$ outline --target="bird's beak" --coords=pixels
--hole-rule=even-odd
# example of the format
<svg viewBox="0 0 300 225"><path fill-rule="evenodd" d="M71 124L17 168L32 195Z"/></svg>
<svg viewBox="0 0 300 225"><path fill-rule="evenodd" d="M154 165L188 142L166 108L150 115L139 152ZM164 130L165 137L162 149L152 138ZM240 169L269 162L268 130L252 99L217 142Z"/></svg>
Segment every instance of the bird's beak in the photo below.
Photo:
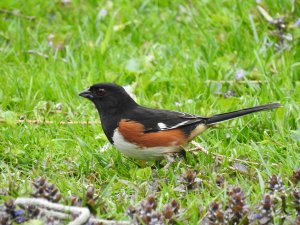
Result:
<svg viewBox="0 0 300 225"><path fill-rule="evenodd" d="M78 94L80 95L78 96L84 97L90 99L94 98L93 97L92 93L88 87L87 89L86 89Z"/></svg>

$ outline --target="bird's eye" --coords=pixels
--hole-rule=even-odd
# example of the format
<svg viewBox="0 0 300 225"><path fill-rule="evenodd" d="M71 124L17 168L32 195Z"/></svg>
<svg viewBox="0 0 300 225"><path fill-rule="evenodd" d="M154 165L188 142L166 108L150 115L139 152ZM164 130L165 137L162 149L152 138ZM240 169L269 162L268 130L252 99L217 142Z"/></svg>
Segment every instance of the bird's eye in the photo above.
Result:
<svg viewBox="0 0 300 225"><path fill-rule="evenodd" d="M105 94L106 93L104 89L102 89L100 88L96 90L96 95L100 97L104 96Z"/></svg>

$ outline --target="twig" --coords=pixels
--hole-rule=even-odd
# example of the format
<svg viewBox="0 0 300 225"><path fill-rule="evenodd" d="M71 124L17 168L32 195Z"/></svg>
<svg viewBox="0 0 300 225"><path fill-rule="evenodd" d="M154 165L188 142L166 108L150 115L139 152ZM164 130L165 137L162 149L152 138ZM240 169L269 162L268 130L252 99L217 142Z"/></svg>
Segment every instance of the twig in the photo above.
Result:
<svg viewBox="0 0 300 225"><path fill-rule="evenodd" d="M190 150L187 152L199 151L199 150L205 154L208 155L214 155L212 156L216 159L223 160L225 158L229 159L230 160L246 163L251 164L258 165L259 163L254 162L246 160L239 159L225 156L215 153L210 152L203 147L198 143L194 141L193 141L190 143L196 147L196 148Z"/></svg>
<svg viewBox="0 0 300 225"><path fill-rule="evenodd" d="M62 212L52 211L53 210L39 208L40 212L40 215L48 215L48 216L56 218L60 220L65 220L70 218L70 215Z"/></svg>
<svg viewBox="0 0 300 225"><path fill-rule="evenodd" d="M36 50L28 50L27 53L32 54L34 54L42 57L46 59L47 61L49 57L49 56L40 52L34 51Z"/></svg>
<svg viewBox="0 0 300 225"><path fill-rule="evenodd" d="M42 57L47 60L49 59L49 56L40 52L33 50L29 50L25 53L33 54L31 55L36 55ZM65 63L69 62L64 58L62 58L61 61Z"/></svg>
<svg viewBox="0 0 300 225"><path fill-rule="evenodd" d="M28 206L30 205L34 205L43 208L51 209L53 211L65 212L68 213L78 214L80 215L68 224L70 225L81 225L89 221L90 215L90 211L86 208L71 206L67 206L55 203L50 202L44 199L30 198L18 198L15 200L15 204Z"/></svg>
<svg viewBox="0 0 300 225"><path fill-rule="evenodd" d="M206 154L207 156L208 154L209 156L210 152L198 143L194 141L192 141L191 144L192 144L197 148L189 150L192 151L199 151L199 150Z"/></svg>
<svg viewBox="0 0 300 225"><path fill-rule="evenodd" d="M99 122L94 122L88 121L84 122L80 121L79 122L75 121L66 121L68 122L62 121L58 122L50 121L32 120L28 120L24 119L26 120L19 120L13 121L14 123L19 124L34 124L38 125L43 124L53 124L70 125L98 125L101 123ZM3 119L0 119L0 123L8 123L7 120Z"/></svg>
<svg viewBox="0 0 300 225"><path fill-rule="evenodd" d="M97 222L104 225L127 225L132 224L128 221L119 221L109 220L94 218L90 218L89 222L97 223Z"/></svg>
<svg viewBox="0 0 300 225"><path fill-rule="evenodd" d="M69 115L69 112L64 112L60 110L52 110L48 112L51 114L57 114L55 113L60 114ZM73 115L77 115L80 113L76 112L72 112Z"/></svg>
<svg viewBox="0 0 300 225"><path fill-rule="evenodd" d="M254 84L259 84L266 83L267 81L251 80L245 81L229 80L206 80L205 83L221 83L221 84L225 83L226 85L226 83L233 84L231 83L244 84L249 84L247 83Z"/></svg>
<svg viewBox="0 0 300 225"><path fill-rule="evenodd" d="M32 21L36 19L36 17L34 16L29 16L23 15L17 10L10 11L5 9L0 9L0 13L6 14L14 16L21 18L22 18L29 20L33 20Z"/></svg>
<svg viewBox="0 0 300 225"><path fill-rule="evenodd" d="M19 205L28 206L32 205L42 208L40 209L43 214L48 215L55 217L59 219L67 219L71 217L72 216L69 215L74 214L79 216L75 218L76 219L72 221L67 225L82 225L87 223L88 222L99 223L105 225L128 225L131 223L127 221L120 221L108 220L97 218L93 218L89 217L91 216L90 212L88 208L71 206L67 206L56 203L53 203L48 201L44 199L36 198L18 198L15 200L15 204Z"/></svg>

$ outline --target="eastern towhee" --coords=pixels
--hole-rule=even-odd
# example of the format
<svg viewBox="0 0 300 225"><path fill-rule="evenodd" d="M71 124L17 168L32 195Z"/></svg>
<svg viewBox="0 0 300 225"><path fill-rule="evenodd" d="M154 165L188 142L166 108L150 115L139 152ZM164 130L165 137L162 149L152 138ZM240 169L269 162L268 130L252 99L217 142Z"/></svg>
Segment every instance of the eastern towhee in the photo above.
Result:
<svg viewBox="0 0 300 225"><path fill-rule="evenodd" d="M143 160L161 160L167 155L180 152L183 145L190 141L203 132L212 125L220 122L264 110L276 108L282 106L278 103L272 103L253 107L216 115L210 117L206 117L173 111L148 108L138 105L121 86L111 83L98 83L83 91L79 95L92 101L95 105L99 113L103 130L109 141L119 150L126 155L133 158Z"/></svg>

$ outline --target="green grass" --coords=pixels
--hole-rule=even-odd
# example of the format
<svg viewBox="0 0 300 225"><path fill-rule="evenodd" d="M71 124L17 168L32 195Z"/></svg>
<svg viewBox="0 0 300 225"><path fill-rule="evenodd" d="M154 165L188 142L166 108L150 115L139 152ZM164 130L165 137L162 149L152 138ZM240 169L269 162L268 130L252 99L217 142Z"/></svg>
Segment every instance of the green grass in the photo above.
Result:
<svg viewBox="0 0 300 225"><path fill-rule="evenodd" d="M300 80L300 66L299 27L286 31L293 35L293 41L286 41L286 49L278 51L274 45L279 41L270 33L274 29L257 11L255 1L158 1L74 1L63 7L59 1L19 1L1 0L0 9L19 10L21 14L36 17L34 21L14 15L0 13L0 117L7 122L0 124L0 188L5 190L12 182L18 186L12 196L21 196L30 194L31 181L38 176L43 176L56 185L65 196L82 194L88 185L93 185L108 208L97 214L105 218L126 219L125 210L129 204L135 205L149 194L155 194L161 206L173 198L179 199L181 206L187 210L183 218L187 218L189 213L195 213L190 223L197 224L199 207L206 207L215 199L226 202L226 190L219 188L213 183L217 174L223 174L227 185L240 185L248 196L249 205L259 204L264 188L259 184L258 173L265 181L271 174L281 174L286 184L293 170L300 167L299 152L300 130L299 126ZM248 164L248 175L231 170L232 161L227 160L217 165L210 156L200 153L187 155L187 161L179 160L167 171L161 168L139 167L136 162L125 157L110 145L104 153L99 150L108 142L99 125L59 125L59 121L99 121L98 115L92 104L78 96L78 92L94 83L103 81L133 86L138 103L146 106L169 109L204 115L214 114L270 102L281 102L284 107L273 111L259 113L224 123L195 139L212 152L226 156L258 163L258 165ZM180 174L190 168L197 169L205 184L200 191L181 194L172 190L178 185ZM261 2L272 16L285 15L289 25L293 24L300 12L300 8L292 5L293 1L269 0ZM246 70L245 83L207 83L206 80L235 80L235 72L240 69ZM30 119L55 121L53 125L15 124L20 115ZM49 34L55 34L54 43L64 42L64 50L56 51L48 43ZM36 54L28 54L29 49L48 55L48 60ZM224 99L223 93L231 90L237 94L233 97ZM62 113L52 113L57 103L62 103ZM104 8L108 14L100 19L98 12ZM151 185L154 181L158 182L160 189L154 190ZM252 84L251 80L261 81L261 84Z"/></svg>

